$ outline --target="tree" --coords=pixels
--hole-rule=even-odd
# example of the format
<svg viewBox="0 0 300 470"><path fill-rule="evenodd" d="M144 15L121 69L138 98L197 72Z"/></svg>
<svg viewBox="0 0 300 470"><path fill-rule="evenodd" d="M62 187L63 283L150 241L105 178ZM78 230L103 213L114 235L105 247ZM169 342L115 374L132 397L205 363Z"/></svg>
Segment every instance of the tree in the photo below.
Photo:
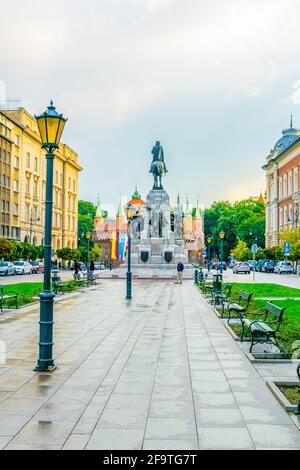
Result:
<svg viewBox="0 0 300 470"><path fill-rule="evenodd" d="M238 240L243 240L247 245L249 249L255 241L262 249L265 245L265 207L263 203L259 201L251 199L246 199L232 204L227 201L221 201L215 202L208 208L204 212L204 217L205 237L212 237L211 251L212 255L220 253L220 240L219 235L220 231L224 231L225 235L223 245L224 255L224 259L228 258L231 251L236 247Z"/></svg>
<svg viewBox="0 0 300 470"><path fill-rule="evenodd" d="M90 258L96 261L98 261L102 260L102 249L96 245L95 244L93 248L90 252Z"/></svg>
<svg viewBox="0 0 300 470"><path fill-rule="evenodd" d="M11 241L4 238L0 238L0 258L3 258L7 260L10 260L13 252L13 248L14 248L13 244Z"/></svg>
<svg viewBox="0 0 300 470"><path fill-rule="evenodd" d="M96 207L93 203L89 201L79 200L78 203L78 233L80 242L84 240L82 240L81 236L87 232L92 232L94 227L94 216L95 218L97 208Z"/></svg>
<svg viewBox="0 0 300 470"><path fill-rule="evenodd" d="M69 260L67 261L71 261L73 258L73 250L70 248L67 247L59 249L56 252L57 257L63 260L64 261Z"/></svg>
<svg viewBox="0 0 300 470"><path fill-rule="evenodd" d="M250 259L252 258L252 254L250 249L248 248L247 243L241 240L238 240L236 247L232 250L231 251L231 256L232 256L236 259L241 261L245 261Z"/></svg>

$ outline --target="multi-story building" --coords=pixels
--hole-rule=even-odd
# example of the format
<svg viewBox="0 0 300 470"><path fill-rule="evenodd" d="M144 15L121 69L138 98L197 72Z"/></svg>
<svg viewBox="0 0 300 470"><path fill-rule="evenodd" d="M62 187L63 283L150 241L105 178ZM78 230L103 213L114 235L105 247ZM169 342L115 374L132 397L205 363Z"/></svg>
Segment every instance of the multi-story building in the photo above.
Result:
<svg viewBox="0 0 300 470"><path fill-rule="evenodd" d="M41 143L37 125L35 118L23 108L15 110L0 110L0 144L1 154L0 177L1 216L0 223L0 236L37 245L43 245L45 214L46 164L45 151L41 149ZM78 163L78 154L65 144L60 144L59 150L55 151L53 189L53 231L52 246L54 250L64 247L76 248L78 239L77 232L78 210L78 175L82 168Z"/></svg>
<svg viewBox="0 0 300 470"><path fill-rule="evenodd" d="M300 130L293 128L292 120L289 128L282 131L283 136L277 141L267 158L267 162L263 167L266 172L266 246L271 247L279 244L279 234L282 229L287 228L298 228L300 196L299 177L300 155Z"/></svg>
<svg viewBox="0 0 300 470"><path fill-rule="evenodd" d="M186 205L183 217L183 238L185 242L185 246L188 251L189 262L197 262L202 255L202 252L204 245L203 218L197 200L197 204L196 208L190 209L189 202L187 198Z"/></svg>

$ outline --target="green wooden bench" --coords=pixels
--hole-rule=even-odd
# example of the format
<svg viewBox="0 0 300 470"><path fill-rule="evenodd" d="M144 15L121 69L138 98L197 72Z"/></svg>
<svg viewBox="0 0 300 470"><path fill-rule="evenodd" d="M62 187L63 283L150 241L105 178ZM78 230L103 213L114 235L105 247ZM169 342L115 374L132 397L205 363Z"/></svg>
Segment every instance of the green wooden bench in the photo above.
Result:
<svg viewBox="0 0 300 470"><path fill-rule="evenodd" d="M5 302L9 300L14 300L16 310L18 307L18 293L17 293L13 291L5 290L7 288L4 286L0 286L0 308L1 314L3 311L3 307Z"/></svg>
<svg viewBox="0 0 300 470"><path fill-rule="evenodd" d="M282 322L284 311L287 309L284 307L279 307L268 301L263 310L256 312L250 312L242 313L240 317L242 325L242 332L240 338L241 342L244 340L245 330L247 326L249 330L251 335L251 343L250 352L252 352L253 346L260 343L262 344L266 343L268 344L272 344L276 343L276 334L278 331ZM257 319L250 319L246 317L249 315L253 316L262 317Z"/></svg>
<svg viewBox="0 0 300 470"><path fill-rule="evenodd" d="M233 313L235 314L234 318L239 317L241 314L246 312L248 308L253 294L242 290L240 290L239 293L239 297L237 301L238 302L226 301L222 302L222 312L221 317L224 317L226 311L228 315L228 322L229 324L231 318L232 318L231 314Z"/></svg>
<svg viewBox="0 0 300 470"><path fill-rule="evenodd" d="M217 305L221 305L223 308L223 304L227 302L228 303L229 303L231 296L232 284L226 283L224 287L223 291L214 291L212 294L212 305L216 306Z"/></svg>

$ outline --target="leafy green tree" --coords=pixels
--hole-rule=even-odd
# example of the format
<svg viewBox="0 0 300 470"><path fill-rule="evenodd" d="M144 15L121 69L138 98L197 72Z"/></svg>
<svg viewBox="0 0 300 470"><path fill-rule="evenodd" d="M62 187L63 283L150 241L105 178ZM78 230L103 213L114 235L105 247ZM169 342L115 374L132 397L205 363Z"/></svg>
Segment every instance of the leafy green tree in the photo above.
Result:
<svg viewBox="0 0 300 470"><path fill-rule="evenodd" d="M10 260L13 252L13 248L14 248L13 244L11 241L4 238L0 238L0 258L4 258L5 259Z"/></svg>
<svg viewBox="0 0 300 470"><path fill-rule="evenodd" d="M95 244L93 248L90 252L90 259L92 259L96 261L98 261L102 260L102 249L96 245Z"/></svg>
<svg viewBox="0 0 300 470"><path fill-rule="evenodd" d="M236 247L232 250L231 251L231 256L232 256L236 259L242 261L246 261L252 258L252 254L250 249L248 248L247 243L241 240L238 240Z"/></svg>
<svg viewBox="0 0 300 470"><path fill-rule="evenodd" d="M231 251L236 247L238 240L243 240L247 245L249 249L256 240L260 247L265 247L265 207L263 203L259 201L251 199L246 199L232 204L227 201L221 201L215 202L208 208L204 212L204 216L205 238L212 237L212 255L220 253L220 240L219 235L220 231L224 231L225 235L223 245L224 259L228 259Z"/></svg>
<svg viewBox="0 0 300 470"><path fill-rule="evenodd" d="M57 257L63 260L64 261L69 260L67 261L71 261L73 258L73 251L71 248L65 247L64 248L58 249L56 252Z"/></svg>

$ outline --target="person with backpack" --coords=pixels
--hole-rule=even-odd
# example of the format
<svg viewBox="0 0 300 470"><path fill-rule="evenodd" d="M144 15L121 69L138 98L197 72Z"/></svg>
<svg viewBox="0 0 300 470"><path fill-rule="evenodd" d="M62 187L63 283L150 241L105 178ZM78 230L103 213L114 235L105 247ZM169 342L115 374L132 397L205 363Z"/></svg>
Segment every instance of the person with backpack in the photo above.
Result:
<svg viewBox="0 0 300 470"><path fill-rule="evenodd" d="M178 261L177 266L177 284L182 284L183 278L184 265L183 264L181 261Z"/></svg>

